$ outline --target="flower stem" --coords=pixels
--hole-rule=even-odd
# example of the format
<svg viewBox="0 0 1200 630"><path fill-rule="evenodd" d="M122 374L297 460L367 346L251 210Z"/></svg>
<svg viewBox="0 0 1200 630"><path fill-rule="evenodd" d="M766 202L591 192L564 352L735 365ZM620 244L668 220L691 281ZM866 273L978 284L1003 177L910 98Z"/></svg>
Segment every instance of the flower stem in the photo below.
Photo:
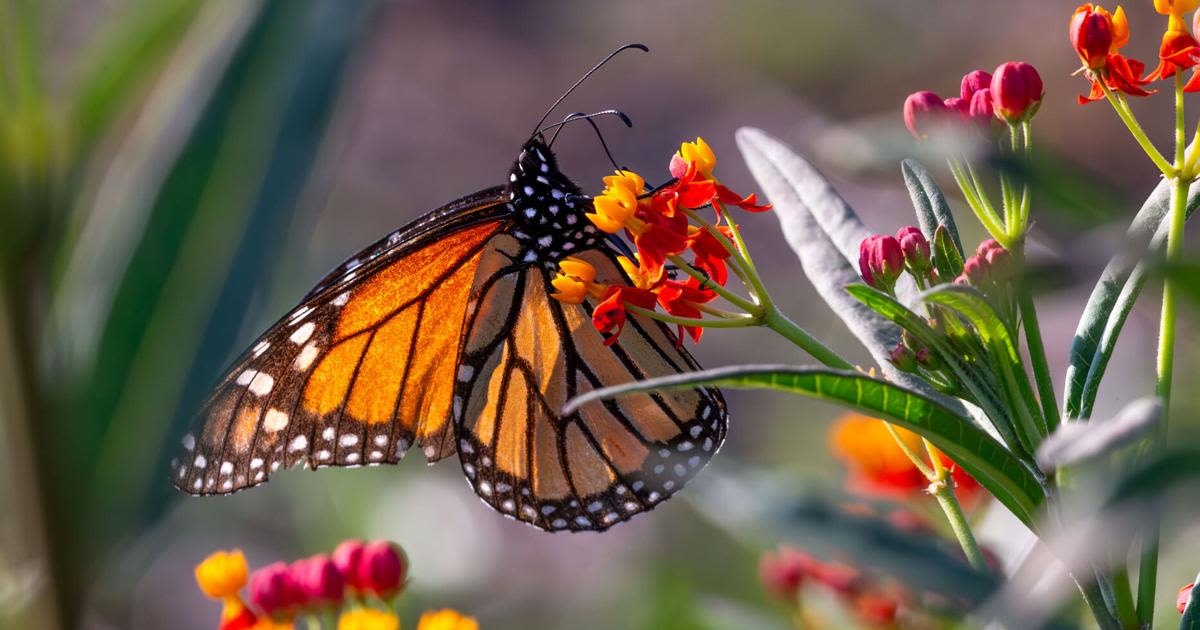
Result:
<svg viewBox="0 0 1200 630"><path fill-rule="evenodd" d="M993 237L1002 236L1005 232L1000 218L990 204L986 205L980 198L980 194L976 189L975 185L968 176L963 166L955 160L948 161L952 173L966 201L985 228Z"/></svg>
<svg viewBox="0 0 1200 630"><path fill-rule="evenodd" d="M732 292L712 281L703 273L695 269L680 256L674 255L667 258L678 267L680 271L702 282L704 288L709 289L732 304L751 314L760 311L761 306Z"/></svg>
<svg viewBox="0 0 1200 630"><path fill-rule="evenodd" d="M826 366L842 369L852 370L856 367L784 315L770 303L768 303L762 324L797 345Z"/></svg>
<svg viewBox="0 0 1200 630"><path fill-rule="evenodd" d="M882 422L896 444L923 476L932 482L938 478L939 474L927 465L922 456L911 448L908 444L899 434L891 423L885 420L878 420Z"/></svg>
<svg viewBox="0 0 1200 630"><path fill-rule="evenodd" d="M1187 199L1191 181L1183 178L1180 172L1185 166L1186 134L1182 74L1177 72L1175 83L1176 109L1175 132L1175 173L1171 180L1171 203L1165 261L1169 268L1180 260L1184 235ZM1178 280L1168 274L1164 279L1163 297L1162 302L1155 392L1162 402L1163 408L1157 439L1158 445L1165 444L1172 386L1176 335ZM1153 514L1148 517L1140 562L1137 607L1138 622L1145 628L1152 627L1159 552L1159 515Z"/></svg>
<svg viewBox="0 0 1200 630"><path fill-rule="evenodd" d="M1101 80L1099 83L1106 97L1124 124L1147 155L1166 177L1174 177L1176 169L1165 158L1154 145L1128 107L1124 100L1113 93L1109 87Z"/></svg>
<svg viewBox="0 0 1200 630"><path fill-rule="evenodd" d="M946 516L952 530L972 567L985 572L990 571L986 560L970 528L965 515L957 498L954 488L954 482L948 471L944 469L942 478L930 484L929 489L931 494L935 497Z"/></svg>
<svg viewBox="0 0 1200 630"><path fill-rule="evenodd" d="M645 309L632 304L625 304L625 309L635 314L667 323L685 326L693 326L709 328L737 328L753 326L761 322L757 317L750 315L743 315L735 319L700 319L675 316L649 309Z"/></svg>
<svg viewBox="0 0 1200 630"><path fill-rule="evenodd" d="M1056 396L1047 358L1045 347L1042 337L1035 304L1026 279L1022 278L1018 290L1019 307L1025 334L1027 349L1029 353L1046 427L1049 432L1053 432L1060 422ZM1018 255L1023 259L1025 253L1021 251Z"/></svg>

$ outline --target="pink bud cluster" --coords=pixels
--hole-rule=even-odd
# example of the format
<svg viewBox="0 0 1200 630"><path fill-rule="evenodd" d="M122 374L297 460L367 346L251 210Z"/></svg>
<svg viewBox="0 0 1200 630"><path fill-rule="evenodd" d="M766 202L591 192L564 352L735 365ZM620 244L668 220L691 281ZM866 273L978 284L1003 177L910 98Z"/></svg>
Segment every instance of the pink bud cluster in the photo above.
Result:
<svg viewBox="0 0 1200 630"><path fill-rule="evenodd" d="M988 239L979 245L974 255L970 257L965 261L962 274L954 280L956 284L973 286L980 289L985 289L1007 278L1010 272L1009 265L1010 255L1008 251L994 239Z"/></svg>
<svg viewBox="0 0 1200 630"><path fill-rule="evenodd" d="M866 238L860 243L860 254L859 265L860 273L865 282L873 287L889 293L893 291L896 281L905 269L921 278L927 278L932 270L931 251L929 241L916 226L907 226L900 229L895 236L881 235L873 235Z"/></svg>
<svg viewBox="0 0 1200 630"><path fill-rule="evenodd" d="M251 574L248 583L249 601L259 610L272 618L290 618L296 614L339 607L348 595L357 598L370 595L386 601L399 593L404 584L407 571L407 561L402 549L390 542L382 541L367 543L357 540L349 540L340 544L331 555L321 554L290 563L278 562L262 567Z"/></svg>
<svg viewBox="0 0 1200 630"><path fill-rule="evenodd" d="M975 70L962 77L959 96L943 99L932 91L921 91L909 95L904 103L903 114L906 127L918 140L924 139L935 127L963 121L970 123L983 130L990 132L997 121L1016 123L1027 120L1034 115L1042 99L1043 85L1039 74L1033 66L1022 62L1005 62L990 74L982 70Z"/></svg>

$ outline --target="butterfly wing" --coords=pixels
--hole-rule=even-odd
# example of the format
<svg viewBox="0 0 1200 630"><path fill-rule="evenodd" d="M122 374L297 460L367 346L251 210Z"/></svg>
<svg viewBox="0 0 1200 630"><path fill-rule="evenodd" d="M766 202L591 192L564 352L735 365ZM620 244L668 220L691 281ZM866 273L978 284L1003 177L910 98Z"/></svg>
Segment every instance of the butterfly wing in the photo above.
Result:
<svg viewBox="0 0 1200 630"><path fill-rule="evenodd" d="M559 412L572 396L601 387L699 368L663 323L633 316L618 341L609 347L590 321L594 303L567 305L550 298L550 269L515 262L519 246L513 237L501 234L492 239L481 260L468 314L467 336L462 351L453 405L462 468L479 497L502 513L547 530L602 530L650 509L680 489L708 462L724 440L727 426L726 406L718 390L708 388L634 395L589 405L567 416ZM600 282L628 282L610 250L592 248L573 254L595 265Z"/></svg>
<svg viewBox="0 0 1200 630"><path fill-rule="evenodd" d="M246 354L237 360L198 414L173 465L175 486L191 494L224 494L265 482L272 471L303 463L307 467L396 463L412 444L422 448L431 462L454 452L452 425L448 422L455 366L470 289L484 246L505 224L504 190L496 188L467 197L428 214L368 248L333 271L293 311L269 329Z"/></svg>

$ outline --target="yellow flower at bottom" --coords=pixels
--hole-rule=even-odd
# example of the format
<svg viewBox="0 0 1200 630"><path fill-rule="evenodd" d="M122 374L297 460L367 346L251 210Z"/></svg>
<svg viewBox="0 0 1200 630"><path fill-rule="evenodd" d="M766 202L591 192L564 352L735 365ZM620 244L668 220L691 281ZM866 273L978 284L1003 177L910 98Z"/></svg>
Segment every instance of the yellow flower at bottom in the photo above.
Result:
<svg viewBox="0 0 1200 630"><path fill-rule="evenodd" d="M594 267L586 261L573 257L567 257L558 263L559 269L558 274L550 281L556 292L550 295L561 302L569 304L581 304L589 294L599 294L603 292L603 285L595 283L596 271Z"/></svg>
<svg viewBox="0 0 1200 630"><path fill-rule="evenodd" d="M399 630L400 622L396 616L384 611L368 608L359 608L344 612L340 617L337 625L338 630Z"/></svg>
<svg viewBox="0 0 1200 630"><path fill-rule="evenodd" d="M209 597L213 599L222 599L235 596L245 585L247 581L248 569L245 557L240 550L226 551L216 551L195 567L195 576L200 589Z"/></svg>
<svg viewBox="0 0 1200 630"><path fill-rule="evenodd" d="M437 611L426 611L421 617L418 623L417 630L479 630L479 625L476 619L464 615L452 609L445 609Z"/></svg>

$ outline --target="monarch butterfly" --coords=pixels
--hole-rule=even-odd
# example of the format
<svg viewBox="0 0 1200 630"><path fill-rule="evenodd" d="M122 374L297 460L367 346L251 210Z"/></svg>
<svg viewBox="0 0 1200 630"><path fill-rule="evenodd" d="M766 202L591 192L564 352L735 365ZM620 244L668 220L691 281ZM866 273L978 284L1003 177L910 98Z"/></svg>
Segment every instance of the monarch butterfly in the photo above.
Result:
<svg viewBox="0 0 1200 630"><path fill-rule="evenodd" d="M629 282L617 261L618 249L583 216L593 207L577 186L561 172L540 127L556 106L599 67L629 45L618 49L588 72L552 106L521 149L504 185L477 192L438 208L375 243L335 269L237 359L200 410L173 466L174 485L192 495L226 494L261 484L280 468L395 464L414 446L432 463L457 452L465 476L480 499L501 513L547 531L600 531L652 508L675 493L703 467L723 443L727 427L726 406L719 390L708 388L636 395L586 406L565 416L559 412L570 398L595 388L699 368L663 323L633 315L618 341L609 345L591 323L594 299L575 306L550 299L550 283L558 261L570 255L593 264L600 280Z"/></svg>

